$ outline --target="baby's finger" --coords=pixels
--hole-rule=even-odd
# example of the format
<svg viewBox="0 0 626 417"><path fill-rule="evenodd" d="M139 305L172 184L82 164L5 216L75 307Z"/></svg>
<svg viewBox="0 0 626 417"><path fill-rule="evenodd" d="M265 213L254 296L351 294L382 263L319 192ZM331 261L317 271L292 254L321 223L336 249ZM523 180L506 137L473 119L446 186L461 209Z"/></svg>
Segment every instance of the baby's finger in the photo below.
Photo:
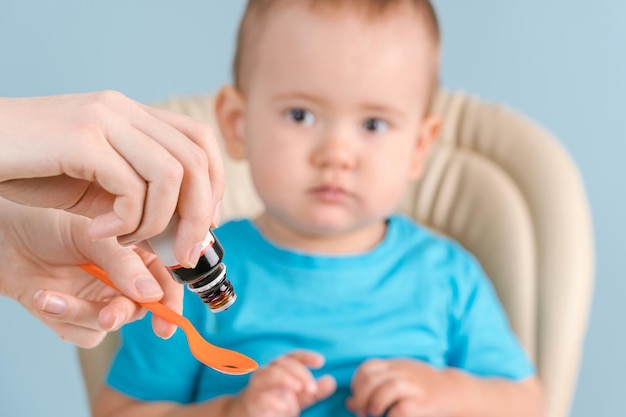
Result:
<svg viewBox="0 0 626 417"><path fill-rule="evenodd" d="M318 385L318 389L316 394L314 397L315 401L320 401L328 397L336 391L337 385L335 378L330 375L324 375L318 379L317 383Z"/></svg>
<svg viewBox="0 0 626 417"><path fill-rule="evenodd" d="M418 400L404 399L392 405L385 415L388 417L423 417L432 416L432 411L424 408L425 407L421 406Z"/></svg>
<svg viewBox="0 0 626 417"><path fill-rule="evenodd" d="M337 384L334 378L330 375L324 375L316 381L317 385L317 389L314 393L300 392L298 396L298 400L301 409L307 408L315 403L320 401L326 398L332 394L336 389Z"/></svg>
<svg viewBox="0 0 626 417"><path fill-rule="evenodd" d="M248 401L248 413L241 415L253 415L261 417L288 417L300 415L301 410L298 404L296 397L291 390L272 388L263 391L256 399Z"/></svg>
<svg viewBox="0 0 626 417"><path fill-rule="evenodd" d="M366 407L371 394L376 387L385 377L389 372L389 365L387 361L374 359L365 362L358 368L353 377L350 385L352 396L348 401L349 408L354 412L359 412L364 413L367 411Z"/></svg>
<svg viewBox="0 0 626 417"><path fill-rule="evenodd" d="M274 361L275 365L283 368L300 381L305 392L311 395L315 394L317 391L317 384L314 377L308 368L309 367L320 367L323 363L323 357L312 352L299 351L279 358Z"/></svg>
<svg viewBox="0 0 626 417"><path fill-rule="evenodd" d="M421 389L412 384L408 383L407 379L398 378L391 374L386 374L386 378L380 380L380 382L372 392L366 404L364 409L367 415L377 416L381 416L388 410L401 401L407 399L417 400L421 395Z"/></svg>
<svg viewBox="0 0 626 417"><path fill-rule="evenodd" d="M294 376L285 369L276 365L273 362L263 367L262 367L251 376L250 382L247 387L248 397L258 397L265 396L269 392L287 391L294 394L302 390L302 383Z"/></svg>
<svg viewBox="0 0 626 417"><path fill-rule="evenodd" d="M362 363L355 372L350 384L352 392L359 392L361 391L367 394L369 393L368 386L373 385L378 376L389 372L390 368L388 361L376 359L371 359Z"/></svg>

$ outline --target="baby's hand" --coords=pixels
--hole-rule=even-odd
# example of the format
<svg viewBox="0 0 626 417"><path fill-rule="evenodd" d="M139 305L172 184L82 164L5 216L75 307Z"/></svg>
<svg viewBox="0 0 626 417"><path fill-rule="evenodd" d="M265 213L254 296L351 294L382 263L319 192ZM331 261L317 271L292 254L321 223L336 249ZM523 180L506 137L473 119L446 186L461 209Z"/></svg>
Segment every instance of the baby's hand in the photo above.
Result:
<svg viewBox="0 0 626 417"><path fill-rule="evenodd" d="M308 368L318 368L323 365L324 359L321 355L307 351L298 351L278 358L253 374L248 385L239 396L233 398L230 416L263 417L294 417L299 416L302 410L327 397L335 391L336 382L329 374L316 381Z"/></svg>
<svg viewBox="0 0 626 417"><path fill-rule="evenodd" d="M347 408L358 416L417 417L439 417L447 415L447 410L454 401L453 388L453 383L446 371L440 371L423 362L409 359L380 360L376 359L364 362L356 371L351 383L352 396L346 402Z"/></svg>

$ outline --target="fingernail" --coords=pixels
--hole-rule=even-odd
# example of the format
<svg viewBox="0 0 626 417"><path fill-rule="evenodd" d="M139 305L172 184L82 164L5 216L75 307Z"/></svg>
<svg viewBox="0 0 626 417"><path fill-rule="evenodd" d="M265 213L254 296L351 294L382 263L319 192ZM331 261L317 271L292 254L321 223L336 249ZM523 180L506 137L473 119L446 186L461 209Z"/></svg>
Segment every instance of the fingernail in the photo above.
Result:
<svg viewBox="0 0 626 417"><path fill-rule="evenodd" d="M67 309L67 302L62 298L58 296L52 295L46 295L43 300L41 304L42 305L41 310L51 314L63 314ZM39 298L42 296L43 290L39 290L34 296L35 298Z"/></svg>
<svg viewBox="0 0 626 417"><path fill-rule="evenodd" d="M155 327L154 328L155 332L161 339L166 340L172 337L175 331L176 331L176 327L170 324L166 323L161 323L161 321L158 322L158 323L154 325Z"/></svg>
<svg viewBox="0 0 626 417"><path fill-rule="evenodd" d="M214 227L218 227L220 222L221 214L221 201L215 205L213 215L213 221L212 226Z"/></svg>
<svg viewBox="0 0 626 417"><path fill-rule="evenodd" d="M187 261L187 267L190 268L194 268L197 264L202 250L204 245L204 242L200 242L194 246L189 254Z"/></svg>
<svg viewBox="0 0 626 417"><path fill-rule="evenodd" d="M116 317L113 326L112 325L111 331L115 331L120 329L125 322L126 315L124 311L121 311L116 314Z"/></svg>
<svg viewBox="0 0 626 417"><path fill-rule="evenodd" d="M153 278L145 277L141 277L136 280L135 285L137 289L141 296L147 299L157 299L163 296L163 292L159 285Z"/></svg>

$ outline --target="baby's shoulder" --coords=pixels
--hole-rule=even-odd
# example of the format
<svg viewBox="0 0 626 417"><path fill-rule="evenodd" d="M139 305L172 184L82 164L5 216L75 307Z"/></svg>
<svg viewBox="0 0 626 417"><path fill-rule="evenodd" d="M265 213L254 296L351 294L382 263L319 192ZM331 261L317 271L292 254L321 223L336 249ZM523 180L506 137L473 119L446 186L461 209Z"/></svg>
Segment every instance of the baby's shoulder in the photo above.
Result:
<svg viewBox="0 0 626 417"><path fill-rule="evenodd" d="M445 274L455 281L464 281L478 279L482 279L482 269L477 258L458 241L437 231L427 227L404 215L395 215L390 220L390 225L395 229L393 233L396 247L404 247L404 256L413 257L419 257L421 262L441 274Z"/></svg>
<svg viewBox="0 0 626 417"><path fill-rule="evenodd" d="M422 251L430 251L435 255L449 260L462 259L468 257L472 258L472 254L459 242L453 238L420 223L415 220L404 215L396 215L390 218L390 227L393 231L390 234L396 242L396 244L417 247Z"/></svg>

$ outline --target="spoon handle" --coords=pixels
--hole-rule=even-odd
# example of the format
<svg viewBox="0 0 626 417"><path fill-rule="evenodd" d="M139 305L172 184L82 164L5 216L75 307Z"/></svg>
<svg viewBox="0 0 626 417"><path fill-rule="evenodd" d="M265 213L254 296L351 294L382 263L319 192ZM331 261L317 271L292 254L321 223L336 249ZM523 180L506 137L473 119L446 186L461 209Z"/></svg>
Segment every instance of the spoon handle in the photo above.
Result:
<svg viewBox="0 0 626 417"><path fill-rule="evenodd" d="M159 302L151 302L149 303L138 303L143 307L150 311L154 314L173 324L184 329L187 326L192 326L188 319ZM118 288L113 283L105 272L95 264L91 263L79 265L82 269L119 292Z"/></svg>
<svg viewBox="0 0 626 417"><path fill-rule="evenodd" d="M226 374L241 375L252 372L258 368L258 364L252 359L238 352L216 346L206 341L193 325L188 319L172 310L165 305L158 302L152 302L150 303L138 303L143 307L151 311L162 318L176 325L182 329L187 337L188 344L191 352L199 361L212 368L218 371ZM89 263L79 265L82 269L119 292L119 291L103 270L93 263Z"/></svg>

